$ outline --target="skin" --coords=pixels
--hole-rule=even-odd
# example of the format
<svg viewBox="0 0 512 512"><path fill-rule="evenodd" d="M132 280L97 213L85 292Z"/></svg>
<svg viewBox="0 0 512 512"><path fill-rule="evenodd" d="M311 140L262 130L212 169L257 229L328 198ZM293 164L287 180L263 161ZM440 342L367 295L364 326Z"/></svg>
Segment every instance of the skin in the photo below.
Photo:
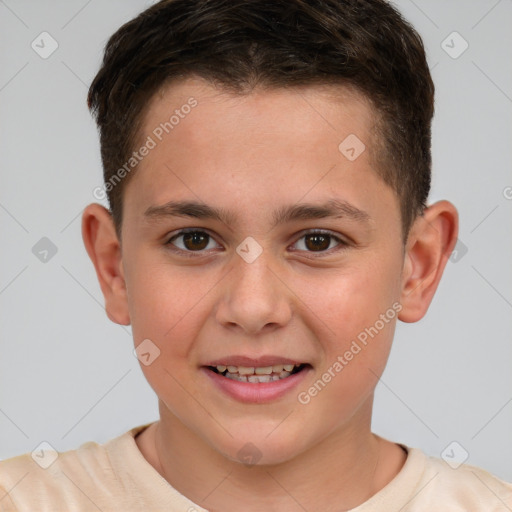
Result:
<svg viewBox="0 0 512 512"><path fill-rule="evenodd" d="M458 220L456 208L446 200L433 204L414 222L404 247L397 194L375 173L372 130L373 111L364 97L341 87L319 86L272 90L256 89L246 96L235 96L192 77L161 89L148 106L140 136L141 142L192 96L199 103L141 162L125 188L121 246L108 211L95 203L84 209L82 229L85 246L95 266L110 320L132 327L135 345L148 338L160 349L160 356L142 370L159 399L160 418L135 439L146 460L176 489L209 511L251 511L337 511L357 507L389 483L402 468L407 455L400 447L370 432L374 389L387 363L396 323L396 316L307 404L298 403L297 394L310 388L360 334L396 303L402 304L398 319L414 323L425 315L457 238ZM300 386L279 399L265 404L244 404L220 392L199 368L208 361L237 354L252 357L270 354L310 363L311 369ZM369 214L367 223L343 217L289 221L272 228L272 212L279 206L322 202L330 198L342 199ZM144 218L145 209L172 200L196 200L234 212L236 221L173 217L151 222ZM191 258L170 250L169 240L182 228L197 228L212 236L200 251L181 237L174 240L174 249L190 250ZM367 149L351 162L337 148L349 134L356 134ZM249 264L236 253L237 246L249 235L263 248L260 256ZM306 233L312 229L328 230L348 244L342 245L331 237L319 252ZM236 453L250 441L262 456L253 467L242 464Z"/></svg>

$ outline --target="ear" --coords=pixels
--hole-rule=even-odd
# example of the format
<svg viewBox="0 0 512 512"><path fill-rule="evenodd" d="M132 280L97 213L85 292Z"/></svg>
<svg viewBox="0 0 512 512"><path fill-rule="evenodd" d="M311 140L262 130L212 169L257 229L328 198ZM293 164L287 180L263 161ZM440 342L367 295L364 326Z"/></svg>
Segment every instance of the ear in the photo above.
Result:
<svg viewBox="0 0 512 512"><path fill-rule="evenodd" d="M404 322L415 322L421 319L426 313L435 293L447 262L457 242L458 228L458 212L452 203L442 200L426 208L423 215L417 218L410 230L405 252L404 266L402 272L402 284L401 303L403 308L397 317Z"/></svg>
<svg viewBox="0 0 512 512"><path fill-rule="evenodd" d="M84 210L82 217L82 237L88 254L94 265L99 283L105 300L105 307L108 318L113 322L123 325L129 325L130 321L126 289L122 261L121 247L116 234L112 217L109 211L99 204L90 204Z"/></svg>

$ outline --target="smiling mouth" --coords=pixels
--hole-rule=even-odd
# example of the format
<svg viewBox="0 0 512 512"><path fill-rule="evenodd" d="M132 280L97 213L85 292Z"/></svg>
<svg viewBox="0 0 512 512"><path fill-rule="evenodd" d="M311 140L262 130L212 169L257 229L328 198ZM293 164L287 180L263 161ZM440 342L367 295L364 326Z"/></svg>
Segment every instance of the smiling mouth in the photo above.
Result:
<svg viewBox="0 0 512 512"><path fill-rule="evenodd" d="M285 379L290 376L300 372L311 365L306 364L281 364L263 367L223 366L225 365L211 366L206 367L210 370L228 379L255 384L258 383L265 383L277 381Z"/></svg>

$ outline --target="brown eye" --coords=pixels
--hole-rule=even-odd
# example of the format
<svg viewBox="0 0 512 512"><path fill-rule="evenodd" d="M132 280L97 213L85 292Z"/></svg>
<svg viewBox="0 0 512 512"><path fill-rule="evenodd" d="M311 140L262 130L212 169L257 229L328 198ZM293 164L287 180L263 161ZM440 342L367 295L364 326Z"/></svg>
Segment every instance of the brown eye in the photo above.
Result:
<svg viewBox="0 0 512 512"><path fill-rule="evenodd" d="M194 232L192 233L187 233L183 235L183 243L186 248L190 250L201 250L205 248L208 244L209 235L199 232Z"/></svg>
<svg viewBox="0 0 512 512"><path fill-rule="evenodd" d="M305 234L294 244L301 251L312 253L330 253L342 249L349 245L340 238L328 232L317 231L312 231Z"/></svg>
<svg viewBox="0 0 512 512"><path fill-rule="evenodd" d="M312 234L305 236L306 243L305 244L310 250L315 251L319 250L322 251L328 249L330 244L330 236L322 234Z"/></svg>
<svg viewBox="0 0 512 512"><path fill-rule="evenodd" d="M213 241L212 237L207 232L196 230L192 230L190 231L181 231L171 238L167 243L168 245L172 245L183 252L200 252L207 249L215 248L210 246Z"/></svg>

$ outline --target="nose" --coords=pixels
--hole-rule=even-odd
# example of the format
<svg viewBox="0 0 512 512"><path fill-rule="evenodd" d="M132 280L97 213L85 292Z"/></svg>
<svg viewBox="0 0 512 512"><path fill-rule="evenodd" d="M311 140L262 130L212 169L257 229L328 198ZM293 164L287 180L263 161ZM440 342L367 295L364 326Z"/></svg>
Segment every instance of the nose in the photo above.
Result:
<svg viewBox="0 0 512 512"><path fill-rule="evenodd" d="M266 251L261 254L254 262L249 263L237 255L234 255L233 267L223 280L224 284L219 291L219 302L216 312L216 319L223 326L232 329L238 329L247 334L257 334L261 332L269 332L284 326L289 322L292 315L292 302L293 293L286 285L277 265Z"/></svg>

